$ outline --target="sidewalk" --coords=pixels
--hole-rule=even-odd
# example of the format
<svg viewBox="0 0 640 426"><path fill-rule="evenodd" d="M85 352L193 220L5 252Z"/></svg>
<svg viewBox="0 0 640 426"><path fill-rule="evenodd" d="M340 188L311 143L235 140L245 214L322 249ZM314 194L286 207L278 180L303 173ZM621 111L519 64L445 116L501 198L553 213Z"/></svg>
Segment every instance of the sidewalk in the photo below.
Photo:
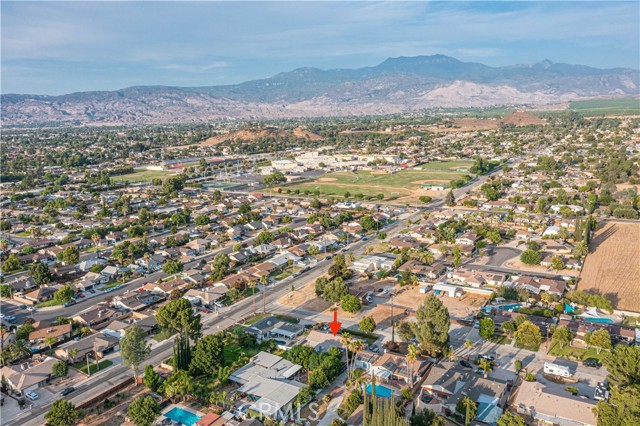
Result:
<svg viewBox="0 0 640 426"><path fill-rule="evenodd" d="M333 388L329 391L324 390L316 395L317 400L321 400L326 394L331 394L332 398L328 405L324 416L320 421L317 426L329 426L334 419L339 417L337 412L339 407L347 392L344 384L347 378L347 372L345 371L338 376L333 382L341 385Z"/></svg>

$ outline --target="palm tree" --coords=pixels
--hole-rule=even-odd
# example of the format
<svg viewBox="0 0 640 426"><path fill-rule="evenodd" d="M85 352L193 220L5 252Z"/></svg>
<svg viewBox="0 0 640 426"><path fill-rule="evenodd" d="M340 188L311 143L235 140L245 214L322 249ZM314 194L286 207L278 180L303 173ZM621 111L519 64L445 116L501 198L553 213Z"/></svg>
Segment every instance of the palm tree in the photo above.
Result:
<svg viewBox="0 0 640 426"><path fill-rule="evenodd" d="M251 280L250 282L249 280L248 286L252 289L253 307L253 313L255 316L256 312L256 308L255 291L257 284L256 280Z"/></svg>
<svg viewBox="0 0 640 426"><path fill-rule="evenodd" d="M343 332L341 336L341 342L345 349L346 358L347 364L347 373L349 377L349 371L349 351L351 343L351 338L349 333L347 332Z"/></svg>
<svg viewBox="0 0 640 426"><path fill-rule="evenodd" d="M352 364L351 369L352 373L355 368L355 362L359 353L359 352L363 351L366 347L365 343L361 340L356 340L351 342L351 349L353 353L351 363Z"/></svg>
<svg viewBox="0 0 640 426"><path fill-rule="evenodd" d="M91 239L94 244L96 248L96 251L98 251L98 249L101 239L100 235L96 232L91 235Z"/></svg>
<svg viewBox="0 0 640 426"><path fill-rule="evenodd" d="M20 339L13 342L11 346L11 353L13 358L17 360L32 354L30 348L27 343L25 339Z"/></svg>
<svg viewBox="0 0 640 426"><path fill-rule="evenodd" d="M260 278L260 282L263 286L263 313L266 313L266 290L269 280L269 279L268 275L262 275Z"/></svg>
<svg viewBox="0 0 640 426"><path fill-rule="evenodd" d="M481 369L483 369L484 373L484 378L487 378L487 372L490 371L488 372L492 371L492 362L486 359L481 359L480 364L479 364Z"/></svg>
<svg viewBox="0 0 640 426"><path fill-rule="evenodd" d="M46 336L43 340L44 344L48 346L49 350L50 353L52 349L52 345L56 343L59 340L54 336Z"/></svg>
<svg viewBox="0 0 640 426"><path fill-rule="evenodd" d="M408 346L408 352L406 356L407 365L409 374L409 382L410 386L413 386L413 366L418 356L418 350L415 345L411 344L409 345Z"/></svg>
<svg viewBox="0 0 640 426"><path fill-rule="evenodd" d="M76 362L75 361L75 358L78 353L78 349L76 348L71 348L73 349L69 349L67 353L68 353L68 361L72 363Z"/></svg>

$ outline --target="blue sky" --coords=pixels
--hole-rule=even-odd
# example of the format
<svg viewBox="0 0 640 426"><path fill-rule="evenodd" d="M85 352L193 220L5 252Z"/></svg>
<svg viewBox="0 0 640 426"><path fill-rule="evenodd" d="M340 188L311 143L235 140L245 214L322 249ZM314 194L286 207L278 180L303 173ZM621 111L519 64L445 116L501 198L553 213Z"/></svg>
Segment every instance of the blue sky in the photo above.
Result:
<svg viewBox="0 0 640 426"><path fill-rule="evenodd" d="M443 2L267 2L53 2L3 1L1 5L1 93L58 94L90 90L110 90L137 85L203 86L235 83L265 77L304 66L323 68L353 68L376 65L388 57L442 54L495 66L538 62L546 58L556 62L578 63L603 68L640 67L640 2L593 1Z"/></svg>

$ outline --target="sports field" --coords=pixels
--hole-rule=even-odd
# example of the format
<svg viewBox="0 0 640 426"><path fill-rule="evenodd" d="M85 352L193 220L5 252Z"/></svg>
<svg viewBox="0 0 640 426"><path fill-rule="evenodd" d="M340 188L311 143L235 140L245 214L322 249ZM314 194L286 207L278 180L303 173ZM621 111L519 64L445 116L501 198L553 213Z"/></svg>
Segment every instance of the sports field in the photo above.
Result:
<svg viewBox="0 0 640 426"><path fill-rule="evenodd" d="M115 176L113 177L116 182L124 180L130 182L150 182L152 179L157 178L163 179L170 175L176 173L173 171L143 170L140 170L133 173L119 176Z"/></svg>
<svg viewBox="0 0 640 426"><path fill-rule="evenodd" d="M323 196L343 196L347 192L354 196L361 194L367 197L374 197L381 194L387 199L412 199L424 195L434 195L432 191L427 191L420 185L425 184L435 184L447 186L451 180L457 179L468 173L455 171L457 169L467 169L474 163L466 161L447 162L431 163L419 166L420 170L403 170L399 172L382 174L365 171L347 172L343 171L326 174L311 181L284 186L282 190L319 192Z"/></svg>

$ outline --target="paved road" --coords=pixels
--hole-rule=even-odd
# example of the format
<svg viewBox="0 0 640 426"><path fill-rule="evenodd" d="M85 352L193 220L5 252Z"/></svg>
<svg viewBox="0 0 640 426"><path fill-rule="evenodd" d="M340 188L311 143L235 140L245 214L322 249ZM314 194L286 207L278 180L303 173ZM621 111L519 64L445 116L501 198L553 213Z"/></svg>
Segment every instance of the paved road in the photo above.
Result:
<svg viewBox="0 0 640 426"><path fill-rule="evenodd" d="M91 399L131 377L131 371L123 365L117 365L89 378L82 384L76 387L76 391L67 397L75 404L79 405L83 402ZM247 298L229 307L222 309L219 314L210 314L203 317L203 334L213 334L223 329L231 327L253 313L252 298ZM296 277L289 277L272 286L268 287L266 299L267 311L271 312L283 308L276 301L289 291L292 285L298 287L326 273L331 263L327 260L322 260L313 269ZM44 414L50 407L50 403L24 413L20 416L5 423L6 426L38 426L44 423ZM140 366L141 371L147 365L158 365L171 356L174 339L170 338L155 346L147 360ZM438 208L443 204L445 200L437 200L429 205L418 209L415 213L407 215L384 229L389 234L397 232L405 227L408 220L415 220L423 212ZM454 195L458 198L481 185L490 175L499 171L495 171L490 174L477 178L465 187L455 190ZM354 242L349 248L354 254L363 252L367 247L378 243L374 238L370 240ZM144 277L144 281L149 281L149 277ZM212 257L213 253L204 256Z"/></svg>

